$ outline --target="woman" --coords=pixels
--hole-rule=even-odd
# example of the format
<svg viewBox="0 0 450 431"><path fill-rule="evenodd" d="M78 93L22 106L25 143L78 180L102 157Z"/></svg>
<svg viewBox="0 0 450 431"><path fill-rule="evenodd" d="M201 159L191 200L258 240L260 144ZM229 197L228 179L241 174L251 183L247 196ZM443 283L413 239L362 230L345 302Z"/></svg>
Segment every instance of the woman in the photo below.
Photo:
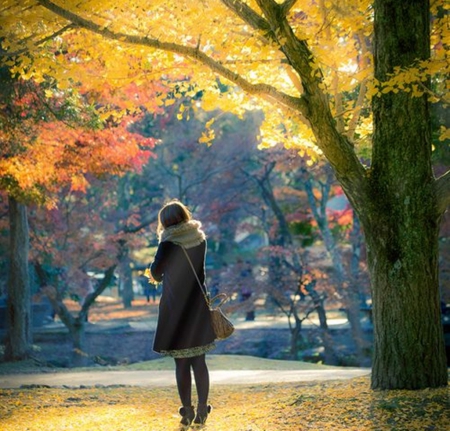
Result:
<svg viewBox="0 0 450 431"><path fill-rule="evenodd" d="M210 313L203 293L193 270L204 287L205 273L206 238L199 221L193 220L190 212L185 205L177 201L171 201L160 210L158 217L158 229L159 245L154 260L149 267L152 281L162 282L162 294L160 302L158 320L153 347L154 351L174 358L176 366L176 378L178 390L182 405L179 411L182 417L181 424L188 427L194 420L194 424L204 424L211 409L207 403L209 392L209 374L204 355L215 347L214 342L215 337L212 327ZM198 397L198 407L195 413L191 398L191 367L193 371ZM185 252L187 253L193 266L189 262Z"/></svg>

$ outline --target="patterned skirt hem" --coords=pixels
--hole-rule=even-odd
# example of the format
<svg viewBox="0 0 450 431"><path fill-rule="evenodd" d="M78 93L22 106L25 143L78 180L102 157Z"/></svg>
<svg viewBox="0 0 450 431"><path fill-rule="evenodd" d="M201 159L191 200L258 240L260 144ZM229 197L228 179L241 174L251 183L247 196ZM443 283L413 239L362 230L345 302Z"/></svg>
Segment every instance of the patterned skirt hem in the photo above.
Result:
<svg viewBox="0 0 450 431"><path fill-rule="evenodd" d="M202 355L212 350L216 347L214 342L207 345L194 347L185 349L173 350L161 350L161 355L169 356L175 358L189 358Z"/></svg>

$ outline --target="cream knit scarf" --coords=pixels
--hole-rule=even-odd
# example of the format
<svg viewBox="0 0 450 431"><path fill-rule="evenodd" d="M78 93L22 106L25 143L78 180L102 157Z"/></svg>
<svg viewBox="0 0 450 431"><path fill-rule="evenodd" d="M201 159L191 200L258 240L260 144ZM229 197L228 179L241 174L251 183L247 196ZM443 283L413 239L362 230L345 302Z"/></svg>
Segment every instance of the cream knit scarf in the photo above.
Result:
<svg viewBox="0 0 450 431"><path fill-rule="evenodd" d="M201 222L194 220L190 220L187 222L179 223L179 224L171 226L162 231L159 238L159 242L169 241L182 246L187 249L192 248L202 243L206 239L206 235L201 228L202 227Z"/></svg>

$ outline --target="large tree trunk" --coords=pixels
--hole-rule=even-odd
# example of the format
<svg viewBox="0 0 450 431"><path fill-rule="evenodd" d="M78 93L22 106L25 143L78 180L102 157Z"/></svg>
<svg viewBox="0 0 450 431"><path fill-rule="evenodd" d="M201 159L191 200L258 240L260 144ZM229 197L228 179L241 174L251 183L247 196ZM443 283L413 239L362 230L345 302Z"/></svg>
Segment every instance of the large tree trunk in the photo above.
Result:
<svg viewBox="0 0 450 431"><path fill-rule="evenodd" d="M373 389L414 389L447 385L447 371L442 328L440 318L438 280L438 210L431 164L431 138L427 96L411 97L411 92L386 93L374 98L374 146L371 176L371 207L361 213L368 249L368 257L373 290L374 352L372 383ZM376 0L375 5L375 77L381 82L388 80L395 67L409 67L418 59L429 58L429 3L423 0L411 0L406 3L395 0Z"/></svg>
<svg viewBox="0 0 450 431"><path fill-rule="evenodd" d="M414 225L417 221L417 214L410 213L398 220L396 216L385 215L385 222L373 227L378 230L376 234L366 234L369 253L369 265L372 278L373 292L374 350L372 378L372 387L381 389L404 388L413 389L438 386L447 384L447 371L439 305L437 259L437 227L431 222L422 226ZM401 211L399 203L394 212Z"/></svg>
<svg viewBox="0 0 450 431"><path fill-rule="evenodd" d="M5 360L9 361L22 360L28 358L31 350L32 340L31 300L28 267L29 237L27 213L26 206L20 203L9 195L10 244L10 269L7 288L8 289L7 312L7 334L5 350Z"/></svg>

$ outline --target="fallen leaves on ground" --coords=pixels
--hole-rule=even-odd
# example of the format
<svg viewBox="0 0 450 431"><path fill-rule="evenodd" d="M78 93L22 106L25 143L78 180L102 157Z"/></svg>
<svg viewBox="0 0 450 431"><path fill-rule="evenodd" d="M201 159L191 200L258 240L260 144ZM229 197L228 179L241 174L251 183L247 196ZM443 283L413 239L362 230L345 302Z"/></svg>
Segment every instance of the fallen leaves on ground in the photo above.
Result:
<svg viewBox="0 0 450 431"><path fill-rule="evenodd" d="M103 296L102 296L89 308L89 322L93 323L109 321L113 320L120 321L146 320L157 315L157 306L158 302L151 302L149 303L143 298L134 299L132 308L124 308L123 303L119 300ZM76 315L79 311L81 307L79 303L70 299L66 299L64 302L67 308Z"/></svg>
<svg viewBox="0 0 450 431"><path fill-rule="evenodd" d="M316 383L288 384L217 386L211 388L210 400L214 407L207 424L203 429L207 431L267 431L338 430L440 431L449 430L450 418L450 388L429 389L418 391L371 391L368 377L350 380ZM33 387L0 391L0 422L2 431L174 431L179 429L178 396L175 387L164 388L118 387L113 386L89 388L53 388Z"/></svg>

